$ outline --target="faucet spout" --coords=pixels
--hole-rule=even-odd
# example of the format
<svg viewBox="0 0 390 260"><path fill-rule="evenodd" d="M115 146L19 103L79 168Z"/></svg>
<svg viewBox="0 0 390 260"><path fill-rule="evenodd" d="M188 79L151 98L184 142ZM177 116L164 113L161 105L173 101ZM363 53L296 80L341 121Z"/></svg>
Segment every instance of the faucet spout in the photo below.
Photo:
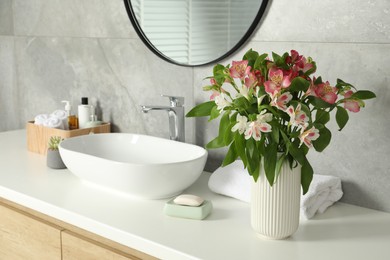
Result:
<svg viewBox="0 0 390 260"><path fill-rule="evenodd" d="M171 97L167 96L170 98L170 106L150 106L142 105L140 110L144 113L148 113L150 111L154 110L167 111L169 119L169 125L170 139L177 141L185 142L185 138L184 109L183 102L184 104L184 98L180 97Z"/></svg>
<svg viewBox="0 0 390 260"><path fill-rule="evenodd" d="M142 112L147 113L152 110L161 110L170 111L171 109L171 107L167 106L148 106L142 105L141 108Z"/></svg>

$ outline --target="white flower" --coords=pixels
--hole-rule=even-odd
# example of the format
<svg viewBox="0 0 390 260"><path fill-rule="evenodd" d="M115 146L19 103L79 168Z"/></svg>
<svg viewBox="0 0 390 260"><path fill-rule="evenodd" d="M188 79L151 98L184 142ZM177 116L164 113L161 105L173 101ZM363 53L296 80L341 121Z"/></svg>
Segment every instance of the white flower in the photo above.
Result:
<svg viewBox="0 0 390 260"><path fill-rule="evenodd" d="M239 134L243 134L244 133L246 129L248 124L247 121L248 121L246 117L239 114L238 113L236 119L237 123L232 127L231 131L234 132L238 130Z"/></svg>
<svg viewBox="0 0 390 260"><path fill-rule="evenodd" d="M272 120L272 114L270 113L266 113L266 110L262 110L258 116L257 117L257 121L262 122L268 122Z"/></svg>
<svg viewBox="0 0 390 260"><path fill-rule="evenodd" d="M248 140L251 136L255 141L260 141L261 139L261 133L271 132L272 130L271 124L266 123L272 120L272 114L268 113L264 110L257 116L257 120L249 123L245 132L245 139L247 139Z"/></svg>
<svg viewBox="0 0 390 260"><path fill-rule="evenodd" d="M290 117L290 124L299 128L306 128L305 126L307 123L309 119L309 118L306 114L306 113L301 110L301 104L299 103L294 111L294 107L290 105L287 109L286 111L287 113Z"/></svg>
<svg viewBox="0 0 390 260"><path fill-rule="evenodd" d="M243 85L239 88L239 93L237 93L237 97L243 96L244 97L248 100L249 100L249 90L250 90L247 86Z"/></svg>
<svg viewBox="0 0 390 260"><path fill-rule="evenodd" d="M301 133L299 137L300 141L300 143L299 147L304 143L308 148L312 148L312 141L316 140L320 136L319 134L319 130L314 127L314 126L312 127L308 130L306 130L307 124L305 124L305 126L301 129Z"/></svg>
<svg viewBox="0 0 390 260"><path fill-rule="evenodd" d="M221 93L221 94L217 96L216 95L214 100L217 106L217 109L221 111L226 107L231 105L231 102L227 101L224 93Z"/></svg>
<svg viewBox="0 0 390 260"><path fill-rule="evenodd" d="M293 98L292 95L288 92L286 92L280 95L275 95L270 104L272 105L270 106L274 106L283 111L286 111L287 108L286 104Z"/></svg>

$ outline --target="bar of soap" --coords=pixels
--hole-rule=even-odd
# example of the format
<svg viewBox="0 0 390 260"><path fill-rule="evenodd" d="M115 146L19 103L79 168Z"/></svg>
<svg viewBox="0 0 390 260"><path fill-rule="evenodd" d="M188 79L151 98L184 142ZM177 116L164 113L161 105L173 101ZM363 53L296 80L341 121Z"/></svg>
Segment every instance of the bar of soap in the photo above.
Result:
<svg viewBox="0 0 390 260"><path fill-rule="evenodd" d="M175 203L174 204L174 199L172 199L165 203L164 210L165 214L169 216L176 217L192 219L201 220L205 218L211 213L212 209L212 205L211 201L205 200L203 202L200 206L194 207L196 206L191 206L179 205Z"/></svg>
<svg viewBox="0 0 390 260"><path fill-rule="evenodd" d="M186 206L190 206L197 207L201 205L204 201L204 199L198 196L189 194L183 194L176 197L173 202L176 204Z"/></svg>

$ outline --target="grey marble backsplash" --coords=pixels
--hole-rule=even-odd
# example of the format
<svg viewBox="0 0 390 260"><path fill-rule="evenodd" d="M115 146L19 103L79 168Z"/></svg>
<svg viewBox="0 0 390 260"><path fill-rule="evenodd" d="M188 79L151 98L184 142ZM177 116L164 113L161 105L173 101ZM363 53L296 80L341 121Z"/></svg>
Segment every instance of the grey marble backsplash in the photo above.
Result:
<svg viewBox="0 0 390 260"><path fill-rule="evenodd" d="M99 119L112 122L114 131L147 134L168 138L168 115L160 110L144 114L140 111L140 105L148 104L163 105L169 102L159 94L185 96L186 112L195 104L209 99L209 94L202 91L203 79L212 73L212 65L193 68L177 66L166 62L154 55L140 40L131 25L122 0L67 0L0 0L0 131L5 131L24 128L26 121L33 119L36 114L49 112L62 107L61 100L71 100L75 112L82 96L87 96L97 108ZM343 131L339 132L335 124L330 126L333 136L331 145L322 153L311 152L310 157L315 173L336 175L342 178L344 193L342 201L390 212L390 163L389 159L390 99L390 4L389 0L299 1L273 0L264 19L249 41L235 54L220 63L226 64L235 59L240 59L245 51L250 48L263 52L282 52L294 49L307 56L313 57L317 62L318 70L316 74L334 83L337 78L341 78L359 88L372 90L378 95L377 99L367 101L366 107L358 114L351 114L349 123ZM217 135L218 121L208 123L206 119L189 119L185 120L187 142L204 145ZM220 165L225 149L210 151L206 169L212 171Z"/></svg>

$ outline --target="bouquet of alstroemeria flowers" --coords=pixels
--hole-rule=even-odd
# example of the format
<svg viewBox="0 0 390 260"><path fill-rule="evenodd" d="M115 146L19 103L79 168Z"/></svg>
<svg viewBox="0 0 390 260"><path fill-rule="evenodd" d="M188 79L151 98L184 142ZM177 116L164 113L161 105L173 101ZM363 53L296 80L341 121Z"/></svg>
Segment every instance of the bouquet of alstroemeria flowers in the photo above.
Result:
<svg viewBox="0 0 390 260"><path fill-rule="evenodd" d="M350 84L339 79L334 87L327 81L311 76L316 70L316 64L311 58L307 58L292 50L290 54L286 52L281 56L272 52L272 60L265 54L260 55L251 49L244 56L242 61L233 61L231 65L224 66L218 63L213 70L213 76L209 77L211 84L204 87L204 90L213 92L209 101L198 105L187 114L188 117L210 116L210 121L222 115L219 127L219 135L205 146L208 148L217 148L230 146L222 165L226 166L240 157L249 173L257 182L262 166L270 185L276 181L282 165L285 160L289 161L291 167L295 167L298 162L301 166L301 183L305 194L312 180L313 170L306 156L311 147L320 152L327 147L331 139L331 132L325 125L330 121L330 111L336 108L335 118L340 130L345 126L349 118L347 110L357 113L364 104L363 100L376 97L372 91L358 91Z"/></svg>

